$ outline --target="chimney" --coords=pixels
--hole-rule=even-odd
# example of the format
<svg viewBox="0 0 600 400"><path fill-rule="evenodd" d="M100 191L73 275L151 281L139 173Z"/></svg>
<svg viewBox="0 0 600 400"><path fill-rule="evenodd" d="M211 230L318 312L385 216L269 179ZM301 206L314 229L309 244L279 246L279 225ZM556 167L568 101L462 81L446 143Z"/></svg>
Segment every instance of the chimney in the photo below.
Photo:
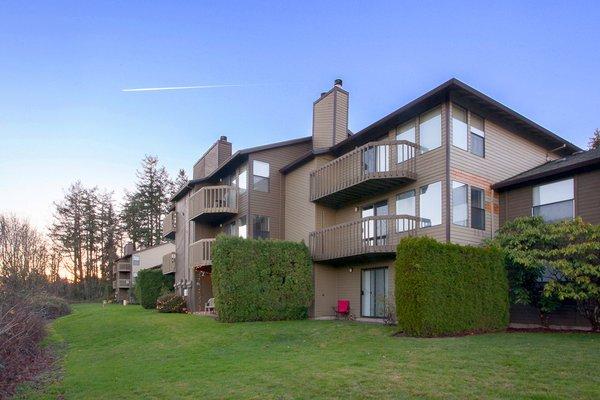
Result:
<svg viewBox="0 0 600 400"><path fill-rule="evenodd" d="M225 161L231 157L232 153L232 144L228 141L226 136L221 136L206 152L194 166L193 171L193 179L199 179L209 175L222 165Z"/></svg>
<svg viewBox="0 0 600 400"><path fill-rule="evenodd" d="M124 256L126 256L130 255L135 251L135 247L134 243L130 242L129 242L125 244L124 249Z"/></svg>
<svg viewBox="0 0 600 400"><path fill-rule="evenodd" d="M342 88L342 79L335 79L333 88L327 92L321 93L321 96L313 104L313 149L323 149L331 147L347 138L348 134L349 93Z"/></svg>

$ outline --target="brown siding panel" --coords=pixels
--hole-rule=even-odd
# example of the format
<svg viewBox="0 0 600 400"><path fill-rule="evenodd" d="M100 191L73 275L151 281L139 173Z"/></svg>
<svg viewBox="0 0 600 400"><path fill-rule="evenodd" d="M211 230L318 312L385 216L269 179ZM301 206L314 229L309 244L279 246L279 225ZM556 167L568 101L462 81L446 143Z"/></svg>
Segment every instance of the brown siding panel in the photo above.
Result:
<svg viewBox="0 0 600 400"><path fill-rule="evenodd" d="M600 224L600 170L584 173L576 176L575 210L578 216L581 216L584 221L595 224Z"/></svg>

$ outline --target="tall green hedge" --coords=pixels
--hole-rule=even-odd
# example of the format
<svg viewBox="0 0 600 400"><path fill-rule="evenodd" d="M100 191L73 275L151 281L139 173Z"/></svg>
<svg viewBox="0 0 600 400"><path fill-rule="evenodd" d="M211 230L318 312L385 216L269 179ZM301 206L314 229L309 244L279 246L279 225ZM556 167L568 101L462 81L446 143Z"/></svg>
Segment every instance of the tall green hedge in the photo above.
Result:
<svg viewBox="0 0 600 400"><path fill-rule="evenodd" d="M304 244L281 241L245 239L220 235L213 246L212 282L216 310L220 321L229 322L302 319L307 317L313 295L311 262L308 249Z"/></svg>
<svg viewBox="0 0 600 400"><path fill-rule="evenodd" d="M464 246L440 243L434 239L426 237L412 237L401 240L397 248L395 289L397 319L399 330L411 336L438 336L455 334L498 330L506 328L509 316L508 285L502 253L497 248Z"/></svg>
<svg viewBox="0 0 600 400"><path fill-rule="evenodd" d="M147 269L139 271L136 279L135 290L137 299L144 308L148 309L152 309L156 307L156 301L158 297L166 292L173 291L174 279L174 274L163 275L161 268L157 269Z"/></svg>

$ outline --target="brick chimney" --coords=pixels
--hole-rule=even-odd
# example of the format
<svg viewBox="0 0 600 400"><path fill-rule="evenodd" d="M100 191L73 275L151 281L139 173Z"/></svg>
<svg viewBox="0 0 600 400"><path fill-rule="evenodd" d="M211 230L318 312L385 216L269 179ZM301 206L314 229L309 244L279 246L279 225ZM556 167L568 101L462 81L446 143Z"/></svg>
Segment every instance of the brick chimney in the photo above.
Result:
<svg viewBox="0 0 600 400"><path fill-rule="evenodd" d="M342 79L336 79L333 88L326 92L322 93L320 97L313 104L313 149L320 149L328 148L342 141L348 137L348 121L349 99L349 93L342 88Z"/></svg>
<svg viewBox="0 0 600 400"><path fill-rule="evenodd" d="M199 179L208 176L213 172L227 160L232 156L232 144L228 141L226 136L221 136L206 152L194 166L193 169L193 179Z"/></svg>

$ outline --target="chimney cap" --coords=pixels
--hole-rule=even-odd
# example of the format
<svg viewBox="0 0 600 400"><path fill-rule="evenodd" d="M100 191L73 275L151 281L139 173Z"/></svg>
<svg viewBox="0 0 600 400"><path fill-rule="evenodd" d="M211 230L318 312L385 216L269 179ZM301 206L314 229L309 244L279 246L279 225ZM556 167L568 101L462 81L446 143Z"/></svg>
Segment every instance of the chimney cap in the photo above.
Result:
<svg viewBox="0 0 600 400"><path fill-rule="evenodd" d="M219 140L223 141L227 141L227 136L221 135Z"/></svg>
<svg viewBox="0 0 600 400"><path fill-rule="evenodd" d="M336 86L341 87L343 82L342 79L338 79L340 78L336 79L335 78L334 85Z"/></svg>

